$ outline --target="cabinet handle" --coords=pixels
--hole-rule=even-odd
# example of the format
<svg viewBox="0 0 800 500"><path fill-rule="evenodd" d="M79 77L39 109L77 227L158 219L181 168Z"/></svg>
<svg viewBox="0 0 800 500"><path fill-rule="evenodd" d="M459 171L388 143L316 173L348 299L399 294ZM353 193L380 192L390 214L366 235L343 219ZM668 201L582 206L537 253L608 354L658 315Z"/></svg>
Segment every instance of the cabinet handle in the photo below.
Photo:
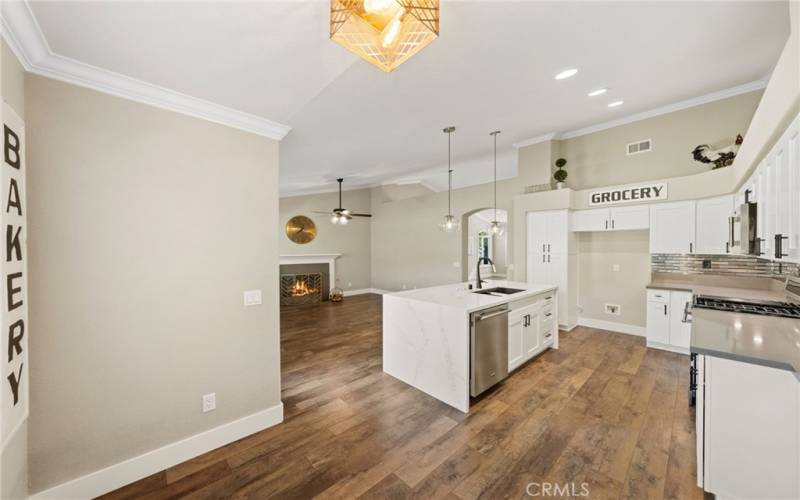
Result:
<svg viewBox="0 0 800 500"><path fill-rule="evenodd" d="M543 246L542 252L543 252L544 254L545 250L546 245L544 243Z"/></svg>
<svg viewBox="0 0 800 500"><path fill-rule="evenodd" d="M664 307L664 315L667 315L667 306L666 304L662 307Z"/></svg>
<svg viewBox="0 0 800 500"><path fill-rule="evenodd" d="M542 262L545 263L545 254L543 254L542 257Z"/></svg>
<svg viewBox="0 0 800 500"><path fill-rule="evenodd" d="M734 226L735 218L736 217L732 216L728 218L729 222L729 241L728 239L729 244L728 247L733 246L735 245L734 234Z"/></svg>
<svg viewBox="0 0 800 500"><path fill-rule="evenodd" d="M545 316L547 317L552 316L552 313L546 313Z"/></svg>
<svg viewBox="0 0 800 500"><path fill-rule="evenodd" d="M608 230L608 220L606 220L605 223L605 229Z"/></svg>
<svg viewBox="0 0 800 500"><path fill-rule="evenodd" d="M547 252L550 252L551 250L551 246L548 242L547 247Z"/></svg>
<svg viewBox="0 0 800 500"><path fill-rule="evenodd" d="M545 297L545 300L549 300L552 299L552 296L549 296Z"/></svg>
<svg viewBox="0 0 800 500"><path fill-rule="evenodd" d="M615 227L615 220L612 219L611 224L612 231Z"/></svg>
<svg viewBox="0 0 800 500"><path fill-rule="evenodd" d="M756 256L764 255L764 253L762 250L762 242L764 241L761 237L756 237L754 241L754 252Z"/></svg>
<svg viewBox="0 0 800 500"><path fill-rule="evenodd" d="M689 253L693 253L693 244L691 241L689 244Z"/></svg>
<svg viewBox="0 0 800 500"><path fill-rule="evenodd" d="M788 236L784 236L779 233L774 235L775 241L775 258L780 259L783 257L788 256L788 254L784 254L782 248L784 238L788 240Z"/></svg>
<svg viewBox="0 0 800 500"><path fill-rule="evenodd" d="M727 240L725 244L726 246L726 253L730 253L730 244Z"/></svg>
<svg viewBox="0 0 800 500"><path fill-rule="evenodd" d="M547 257L547 262L550 263L550 255L548 252Z"/></svg>

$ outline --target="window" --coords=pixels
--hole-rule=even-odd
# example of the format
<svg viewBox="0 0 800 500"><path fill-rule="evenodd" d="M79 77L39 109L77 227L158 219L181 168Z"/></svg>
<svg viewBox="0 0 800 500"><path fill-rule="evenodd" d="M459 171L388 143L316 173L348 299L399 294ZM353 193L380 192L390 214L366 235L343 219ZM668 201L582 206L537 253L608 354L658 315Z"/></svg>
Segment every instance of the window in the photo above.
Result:
<svg viewBox="0 0 800 500"><path fill-rule="evenodd" d="M491 251L491 239L487 232L482 231L478 233L478 256L480 259L487 258L492 258Z"/></svg>

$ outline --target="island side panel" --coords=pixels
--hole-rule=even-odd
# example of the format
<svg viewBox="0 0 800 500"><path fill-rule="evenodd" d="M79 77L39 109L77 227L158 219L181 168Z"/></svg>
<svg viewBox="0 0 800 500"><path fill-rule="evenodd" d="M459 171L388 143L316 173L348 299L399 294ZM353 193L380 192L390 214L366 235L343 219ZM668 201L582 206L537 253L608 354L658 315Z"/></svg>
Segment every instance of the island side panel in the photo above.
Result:
<svg viewBox="0 0 800 500"><path fill-rule="evenodd" d="M469 406L469 315L465 310L389 295L383 295L383 368L384 372L464 412L468 412Z"/></svg>

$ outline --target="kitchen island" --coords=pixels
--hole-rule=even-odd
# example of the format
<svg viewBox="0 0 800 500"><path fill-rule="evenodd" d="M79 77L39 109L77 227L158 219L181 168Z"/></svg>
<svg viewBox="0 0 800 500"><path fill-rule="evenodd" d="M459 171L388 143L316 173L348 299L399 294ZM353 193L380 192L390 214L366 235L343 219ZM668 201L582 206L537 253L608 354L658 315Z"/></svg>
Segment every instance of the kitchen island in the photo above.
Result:
<svg viewBox="0 0 800 500"><path fill-rule="evenodd" d="M483 290L469 290L466 283L425 288L387 294L383 295L383 368L384 372L464 412L468 412L470 403L471 368L474 363L471 359L471 333L482 312L491 311L487 318L507 309L507 332L504 332L502 362L510 372L544 350L558 347L556 286L491 280L483 285ZM493 289L512 289L518 291L509 294L484 292Z"/></svg>

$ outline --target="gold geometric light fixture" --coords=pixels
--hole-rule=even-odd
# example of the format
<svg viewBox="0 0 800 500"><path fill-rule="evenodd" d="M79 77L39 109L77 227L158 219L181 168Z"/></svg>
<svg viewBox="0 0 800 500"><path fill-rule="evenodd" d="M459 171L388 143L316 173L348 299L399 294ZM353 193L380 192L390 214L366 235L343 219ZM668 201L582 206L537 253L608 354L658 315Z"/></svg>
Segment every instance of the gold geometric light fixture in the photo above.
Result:
<svg viewBox="0 0 800 500"><path fill-rule="evenodd" d="M334 41L386 72L390 72L437 38L439 33L439 0L331 0L330 15L330 38Z"/></svg>

